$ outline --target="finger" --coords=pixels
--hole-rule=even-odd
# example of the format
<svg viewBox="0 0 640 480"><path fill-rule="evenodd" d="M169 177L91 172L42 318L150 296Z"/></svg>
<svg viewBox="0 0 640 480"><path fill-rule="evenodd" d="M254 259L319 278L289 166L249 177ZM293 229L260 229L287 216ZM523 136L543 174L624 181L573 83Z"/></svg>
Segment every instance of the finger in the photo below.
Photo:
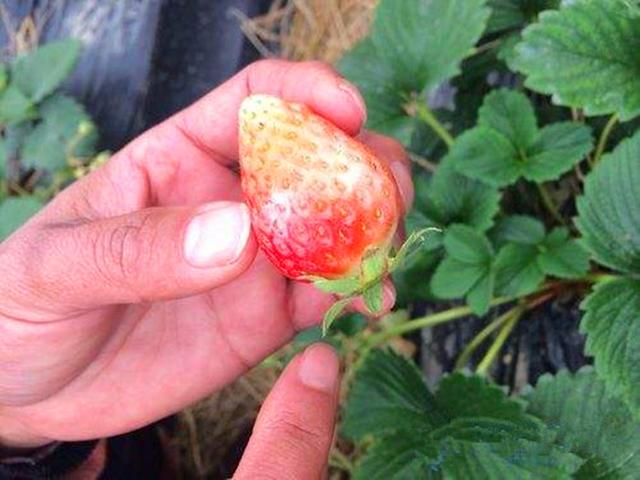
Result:
<svg viewBox="0 0 640 480"><path fill-rule="evenodd" d="M329 66L316 62L295 63L278 60L264 60L251 65L189 107L141 135L119 152L102 168L73 185L55 199L47 210L57 218L69 219L78 217L94 219L106 216L120 215L151 206L195 205L215 200L238 200L240 196L238 177L228 166L236 163L238 155L238 110L243 98L254 93L263 93L277 95L288 100L304 103L349 133L357 134L366 119L364 103L357 89L343 79Z"/></svg>
<svg viewBox="0 0 640 480"><path fill-rule="evenodd" d="M13 285L14 303L21 305L46 305L57 313L69 313L82 308L113 304L140 302L188 296L226 283L240 275L252 262L257 248L252 235L248 211L244 203L216 202L196 208L152 208L125 215L85 223L57 225L25 230L23 238L17 237L11 249L19 267L6 269Z"/></svg>
<svg viewBox="0 0 640 480"><path fill-rule="evenodd" d="M338 74L332 67L320 62L306 62L296 63L279 60L263 60L250 65L226 83L170 120L184 130L194 142L228 162L236 162L238 153L238 110L243 99L252 94L271 94L287 100L304 104L351 135L357 134L366 120L366 110L364 102L358 90Z"/></svg>
<svg viewBox="0 0 640 480"><path fill-rule="evenodd" d="M339 364L337 356L331 347L325 344L317 344L308 348L304 353L293 360L282 375L267 398L256 421L252 435L235 475L234 480L253 480L277 478L282 480L321 479L326 467L334 431L339 383Z"/></svg>
<svg viewBox="0 0 640 480"><path fill-rule="evenodd" d="M406 151L399 142L389 137L378 134L368 131L364 131L358 137L361 141L369 146L379 158L387 163L392 171L397 182L406 212L410 211L414 196L414 189L410 171L410 161Z"/></svg>

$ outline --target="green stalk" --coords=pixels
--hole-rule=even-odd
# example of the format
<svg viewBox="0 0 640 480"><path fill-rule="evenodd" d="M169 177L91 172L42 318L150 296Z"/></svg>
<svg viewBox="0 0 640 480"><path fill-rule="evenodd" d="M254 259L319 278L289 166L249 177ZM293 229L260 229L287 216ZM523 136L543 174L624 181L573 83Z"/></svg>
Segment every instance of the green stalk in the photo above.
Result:
<svg viewBox="0 0 640 480"><path fill-rule="evenodd" d="M466 347L460 355L455 364L455 369L463 369L477 348L495 331L511 318L515 311L521 307L517 306L501 315L488 324L482 331L480 331Z"/></svg>
<svg viewBox="0 0 640 480"><path fill-rule="evenodd" d="M434 132L438 135L449 148L453 145L454 141L453 137L432 112L424 101L417 101L415 105L417 118L419 119L432 128Z"/></svg>
<svg viewBox="0 0 640 480"><path fill-rule="evenodd" d="M606 282L618 279L619 277L618 275L610 274L611 273L593 272L595 273L590 273L584 276L583 279L588 282L595 283Z"/></svg>
<svg viewBox="0 0 640 480"><path fill-rule="evenodd" d="M545 207L555 220L564 225L566 225L566 222L560 213L553 201L549 193L543 184L536 183L537 188L541 198Z"/></svg>
<svg viewBox="0 0 640 480"><path fill-rule="evenodd" d="M613 130L619 119L616 113L610 117L610 118L604 128L599 139L595 155L592 162L591 166L592 168L598 163L602 156L605 150L610 136Z"/></svg>
<svg viewBox="0 0 640 480"><path fill-rule="evenodd" d="M486 375L498 354L524 312L526 308L522 304L511 311L508 318L485 356L478 365L476 373L480 375Z"/></svg>
<svg viewBox="0 0 640 480"><path fill-rule="evenodd" d="M371 335L366 341L366 345L367 349L373 348L389 339L406 333L424 328L429 328L470 315L473 313L469 307L465 306L463 307L457 307L444 311L431 314L397 325L391 327L384 331ZM512 297L499 297L491 301L490 305L494 307L516 300Z"/></svg>

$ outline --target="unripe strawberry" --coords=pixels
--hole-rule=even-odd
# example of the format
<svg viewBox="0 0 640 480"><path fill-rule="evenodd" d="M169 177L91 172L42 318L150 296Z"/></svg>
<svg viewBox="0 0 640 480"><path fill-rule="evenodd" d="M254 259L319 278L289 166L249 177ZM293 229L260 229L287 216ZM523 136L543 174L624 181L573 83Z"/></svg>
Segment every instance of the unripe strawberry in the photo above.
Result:
<svg viewBox="0 0 640 480"><path fill-rule="evenodd" d="M316 278L335 279L358 276L363 259L378 253L386 254L396 230L401 210L400 196L391 171L370 149L303 105L284 101L280 98L264 95L253 95L243 101L240 111L239 139L242 186L246 202L251 210L253 227L260 246L275 266L285 275L294 279Z"/></svg>

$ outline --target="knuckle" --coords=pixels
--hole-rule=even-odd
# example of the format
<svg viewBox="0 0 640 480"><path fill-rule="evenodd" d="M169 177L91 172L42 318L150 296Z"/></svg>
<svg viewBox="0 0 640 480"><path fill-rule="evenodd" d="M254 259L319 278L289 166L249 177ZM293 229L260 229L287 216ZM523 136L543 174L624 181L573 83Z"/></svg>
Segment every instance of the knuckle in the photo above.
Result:
<svg viewBox="0 0 640 480"><path fill-rule="evenodd" d="M120 159L124 164L124 168L130 169L134 167L139 169L155 185L169 185L174 182L180 171L180 164L171 151L177 141L186 140L202 148L202 146L189 132L193 129L187 123L190 117L186 116L178 116L176 121L170 124L157 126L153 133L149 132L141 136L121 153Z"/></svg>
<svg viewBox="0 0 640 480"><path fill-rule="evenodd" d="M100 229L93 236L91 243L94 263L101 277L111 282L131 284L139 274L144 270L145 264L153 250L154 237L150 234L150 230L147 226L151 214L145 214L112 228Z"/></svg>
<svg viewBox="0 0 640 480"><path fill-rule="evenodd" d="M282 410L273 418L264 425L266 431L274 431L278 432L278 437L290 445L300 449L311 450L313 454L321 455L324 451L324 445L330 436L322 427L313 425L308 425L306 421L294 412L286 410Z"/></svg>

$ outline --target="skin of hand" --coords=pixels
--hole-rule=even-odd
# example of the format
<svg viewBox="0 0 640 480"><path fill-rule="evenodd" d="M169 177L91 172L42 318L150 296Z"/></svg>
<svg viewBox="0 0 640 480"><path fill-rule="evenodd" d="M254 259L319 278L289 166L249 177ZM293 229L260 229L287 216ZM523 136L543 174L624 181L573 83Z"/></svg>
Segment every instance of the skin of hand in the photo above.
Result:
<svg viewBox="0 0 640 480"><path fill-rule="evenodd" d="M106 437L130 431L175 412L220 389L290 340L297 331L318 323L334 299L307 284L285 280L256 248L247 209L241 201L237 161L237 112L242 99L253 93L275 94L287 100L305 103L351 135L357 135L391 166L408 209L413 197L407 154L395 140L362 131L367 111L357 89L324 64L266 60L254 63L186 109L141 135L112 157L106 165L64 190L29 222L0 245L0 444L12 447L34 447L56 440L68 441ZM288 445L283 462L300 449L310 448L323 466L331 439L336 402L338 361L327 346L315 346L290 364L265 404L238 475L245 479L260 461L261 454L274 456L277 445ZM392 284L385 284L385 309L389 309L395 300ZM298 436L312 443L306 447L299 443ZM353 308L364 309L360 301Z"/></svg>

